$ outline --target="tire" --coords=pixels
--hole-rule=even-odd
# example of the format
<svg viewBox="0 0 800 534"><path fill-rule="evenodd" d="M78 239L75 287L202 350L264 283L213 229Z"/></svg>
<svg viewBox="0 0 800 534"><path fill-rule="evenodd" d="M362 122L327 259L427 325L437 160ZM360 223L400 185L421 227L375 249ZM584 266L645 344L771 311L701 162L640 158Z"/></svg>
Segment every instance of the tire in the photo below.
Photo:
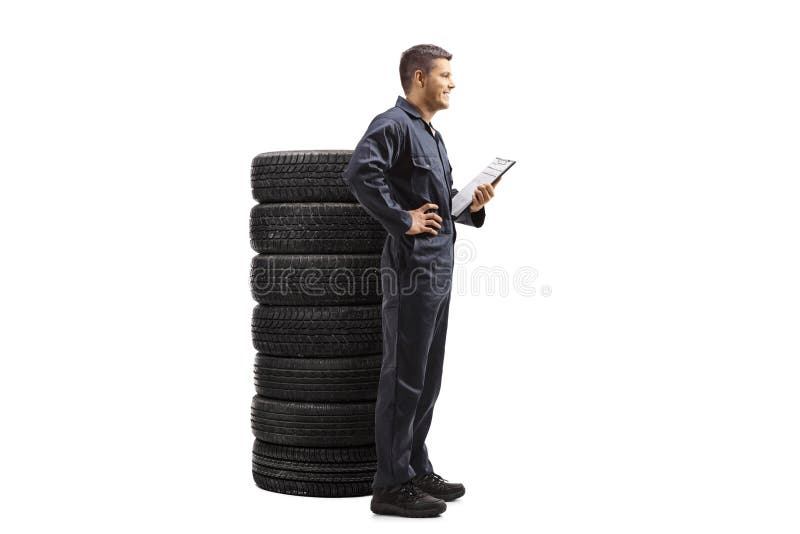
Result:
<svg viewBox="0 0 800 534"><path fill-rule="evenodd" d="M285 478L277 478L265 475L257 471L254 463L253 476L255 484L260 488L268 491L299 496L335 498L368 496L372 494L372 482L375 477L352 482L316 482L292 480ZM285 477L286 473L281 475Z"/></svg>
<svg viewBox="0 0 800 534"><path fill-rule="evenodd" d="M252 329L253 347L259 352L272 355L298 358L313 357L334 357L364 355L382 353L382 336L381 305L374 305L313 307L303 306L278 306L258 305L253 308Z"/></svg>
<svg viewBox="0 0 800 534"><path fill-rule="evenodd" d="M380 254L337 254L273 255L259 254L253 258L251 265L251 290L254 300L261 304L284 305L318 305L375 304L381 303Z"/></svg>
<svg viewBox="0 0 800 534"><path fill-rule="evenodd" d="M353 150L316 150L314 151L278 151L259 154L252 160L251 171L251 182L253 198L259 202L275 203L296 202L338 202L357 203L356 199L343 179L343 173L353 154Z"/></svg>
<svg viewBox="0 0 800 534"><path fill-rule="evenodd" d="M257 354L254 369L256 390L259 396L282 400L324 402L376 401L381 365L381 354L346 358L287 358Z"/></svg>
<svg viewBox="0 0 800 534"><path fill-rule="evenodd" d="M367 495L372 493L371 485L376 471L376 453L374 445L348 448L328 447L323 448L291 447L272 444L256 439L253 444L252 467L253 478L258 487L271 491L297 495L323 497L349 497Z"/></svg>
<svg viewBox="0 0 800 534"><path fill-rule="evenodd" d="M276 444L311 447L342 447L374 444L374 402L350 403L331 403L293 402L271 399L255 395L251 404L251 425L253 433L260 440Z"/></svg>
<svg viewBox="0 0 800 534"><path fill-rule="evenodd" d="M324 254L365 253L378 253L382 250L387 234L384 228L358 204L346 203L296 203L294 204L258 204L251 209L250 220L250 235L252 249L259 253L290 254L320 253Z"/></svg>
<svg viewBox="0 0 800 534"><path fill-rule="evenodd" d="M302 447L279 445L263 441L256 438L253 444L253 453L258 455L288 462L315 463L332 465L334 469L341 469L336 464L343 464L342 470L349 470L350 466L364 464L370 466L369 468L375 468L377 459L375 444L356 447Z"/></svg>

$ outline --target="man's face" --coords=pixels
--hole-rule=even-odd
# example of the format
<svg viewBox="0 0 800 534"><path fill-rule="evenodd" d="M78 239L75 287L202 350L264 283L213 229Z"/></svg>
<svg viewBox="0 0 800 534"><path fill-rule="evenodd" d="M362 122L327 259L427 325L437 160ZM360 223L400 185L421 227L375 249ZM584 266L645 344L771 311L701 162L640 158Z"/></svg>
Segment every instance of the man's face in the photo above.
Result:
<svg viewBox="0 0 800 534"><path fill-rule="evenodd" d="M430 74L426 77L424 87L422 88L424 100L429 109L434 110L446 109L449 108L449 93L455 86L451 72L449 60L442 58L436 58L433 62Z"/></svg>

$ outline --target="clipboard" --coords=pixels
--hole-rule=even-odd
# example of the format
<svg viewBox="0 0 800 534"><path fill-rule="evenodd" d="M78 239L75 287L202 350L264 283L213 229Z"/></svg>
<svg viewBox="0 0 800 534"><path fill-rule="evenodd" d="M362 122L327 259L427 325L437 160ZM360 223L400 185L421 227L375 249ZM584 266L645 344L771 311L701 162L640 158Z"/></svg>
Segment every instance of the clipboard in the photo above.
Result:
<svg viewBox="0 0 800 534"><path fill-rule="evenodd" d="M472 202L472 196L477 187L482 184L489 183L494 186L497 182L517 161L513 160L496 157L493 161L468 183L453 197L451 214L453 218L458 217Z"/></svg>

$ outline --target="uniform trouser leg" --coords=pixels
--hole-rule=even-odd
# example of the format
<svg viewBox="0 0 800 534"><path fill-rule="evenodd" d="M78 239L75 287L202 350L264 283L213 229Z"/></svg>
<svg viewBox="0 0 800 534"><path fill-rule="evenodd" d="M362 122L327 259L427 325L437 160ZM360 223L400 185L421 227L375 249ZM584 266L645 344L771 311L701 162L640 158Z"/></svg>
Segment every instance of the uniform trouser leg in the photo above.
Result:
<svg viewBox="0 0 800 534"><path fill-rule="evenodd" d="M440 391L442 376L450 297L449 292L439 307L439 315L436 320L436 329L429 351L423 391L418 403L413 428L412 448L410 464L417 476L433 472L433 467L428 455L428 451L425 441L432 422L434 407Z"/></svg>
<svg viewBox="0 0 800 534"><path fill-rule="evenodd" d="M436 245L432 239L414 245L415 256L403 245L388 238L382 257L382 290L383 357L375 413L375 436L377 459L377 470L373 484L374 488L396 485L414 478L417 466L423 473L432 470L424 443L431 421L433 409L440 388L449 302L449 287L444 291L430 283L431 270L422 269L422 277L411 283L410 269L421 265L426 253L430 256L444 255L445 263L452 260L452 246ZM393 271L396 275L393 283L386 271Z"/></svg>

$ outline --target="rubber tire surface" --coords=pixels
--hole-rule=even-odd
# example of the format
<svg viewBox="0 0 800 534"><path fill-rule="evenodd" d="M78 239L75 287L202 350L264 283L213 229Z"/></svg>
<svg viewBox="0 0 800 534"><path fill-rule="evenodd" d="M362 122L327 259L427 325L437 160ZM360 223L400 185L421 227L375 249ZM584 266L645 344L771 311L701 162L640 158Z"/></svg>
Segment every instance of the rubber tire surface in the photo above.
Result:
<svg viewBox="0 0 800 534"><path fill-rule="evenodd" d="M252 321L252 336L254 348L260 352L276 356L299 357L333 357L363 355L382 353L382 328L380 304L348 306L280 306L260 305L254 306Z"/></svg>
<svg viewBox="0 0 800 534"><path fill-rule="evenodd" d="M290 254L320 253L324 254L365 253L381 253L387 234L384 228L358 204L346 203L300 203L282 204L258 204L251 209L250 220L250 235L252 249L259 253Z"/></svg>
<svg viewBox="0 0 800 534"><path fill-rule="evenodd" d="M382 301L380 254L330 254L274 255L259 254L252 259L251 268L251 292L254 299L261 304L290 305L332 305L355 304L378 304Z"/></svg>
<svg viewBox="0 0 800 534"><path fill-rule="evenodd" d="M253 443L253 452L258 455L289 462L302 462L323 464L345 464L341 470L348 470L349 466L367 464L374 468L377 460L376 448L374 443L356 447L303 447L280 445L263 441L256 438Z"/></svg>
<svg viewBox="0 0 800 534"><path fill-rule="evenodd" d="M314 482L290 480L283 478L276 478L264 475L254 470L253 475L254 482L258 487L267 491L299 496L335 498L368 496L372 494L372 479L354 482Z"/></svg>
<svg viewBox="0 0 800 534"><path fill-rule="evenodd" d="M289 358L279 357L258 353L254 367L255 384L258 395L275 399L299 401L333 402L376 401L381 365L381 354L343 358Z"/></svg>
<svg viewBox="0 0 800 534"><path fill-rule="evenodd" d="M278 151L261 153L253 158L251 168L251 182L253 198L259 202L277 203L294 202L342 202L357 203L356 199L343 179L343 171L353 155L353 150L313 150L311 151Z"/></svg>
<svg viewBox="0 0 800 534"><path fill-rule="evenodd" d="M335 446L340 447L374 444L374 402L350 403L334 403L296 402L271 399L255 395L251 401L251 426L253 433L258 439L272 443L286 445L313 447Z"/></svg>
<svg viewBox="0 0 800 534"><path fill-rule="evenodd" d="M257 439L253 443L252 471L254 480L257 486L272 491L297 495L325 497L346 497L368 495L372 493L371 485L376 471L376 453L374 445L346 448L322 448L290 447L271 444Z"/></svg>

